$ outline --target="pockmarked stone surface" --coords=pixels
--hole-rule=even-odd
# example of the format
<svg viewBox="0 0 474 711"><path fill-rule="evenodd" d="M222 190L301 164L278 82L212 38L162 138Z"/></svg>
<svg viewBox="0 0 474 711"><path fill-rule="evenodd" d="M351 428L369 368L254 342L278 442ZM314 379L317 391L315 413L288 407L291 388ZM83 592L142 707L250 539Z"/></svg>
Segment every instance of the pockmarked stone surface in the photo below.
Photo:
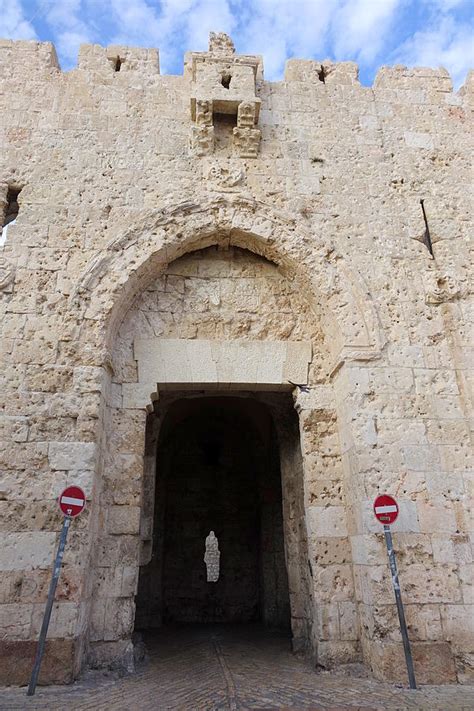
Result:
<svg viewBox="0 0 474 711"><path fill-rule="evenodd" d="M179 627L164 631L146 640L147 656L135 675L118 678L116 674L90 673L87 678L67 687L38 687L34 698L25 697L26 689L2 690L0 708L10 711L36 709L85 711L89 709L119 711L137 707L144 711L190 709L206 711L244 711L251 709L306 711L341 711L345 709L358 709L362 711L403 711L411 709L418 711L468 711L474 704L474 687L450 685L422 687L415 691L357 676L358 669L346 670L345 675L316 672L304 659L291 653L288 639L277 633L240 625L236 627L195 628L191 631Z"/></svg>
<svg viewBox="0 0 474 711"><path fill-rule="evenodd" d="M290 59L281 82L266 82L260 55L243 55L225 33L211 33L208 51L186 53L182 75L161 75L157 48L81 45L76 68L63 73L50 42L0 40L0 680L12 686L28 682L62 520L56 498L65 487L79 485L87 497L86 510L71 526L49 632L41 683L68 683L92 668L133 671L137 652L134 632L149 634L167 622L257 621L290 632L292 647L312 665L301 672L302 686L332 682L314 672L361 664L375 680L405 681L403 651L382 533L371 508L378 493L395 496L400 510L392 533L418 682L432 684L468 683L473 674L472 509L472 282L470 270L473 74L456 93L445 69L382 67L371 88L360 84L355 63ZM207 581L205 540L212 530L219 544L219 578ZM214 646L204 646L219 681L223 668ZM148 672L116 684L139 685ZM278 702L270 698L250 701L264 708Z"/></svg>

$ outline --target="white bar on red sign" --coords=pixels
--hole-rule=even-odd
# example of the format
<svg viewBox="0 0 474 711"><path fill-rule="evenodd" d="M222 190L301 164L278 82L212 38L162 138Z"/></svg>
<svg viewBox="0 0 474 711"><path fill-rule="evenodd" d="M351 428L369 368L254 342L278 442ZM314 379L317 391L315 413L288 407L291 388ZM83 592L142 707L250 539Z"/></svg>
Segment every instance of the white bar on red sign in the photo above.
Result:
<svg viewBox="0 0 474 711"><path fill-rule="evenodd" d="M397 512L398 510L397 506L393 505L385 505L387 506L383 506L375 507L375 511L377 514L388 513Z"/></svg>
<svg viewBox="0 0 474 711"><path fill-rule="evenodd" d="M84 500L71 497L63 496L61 499L61 503L79 506L83 506L84 504Z"/></svg>

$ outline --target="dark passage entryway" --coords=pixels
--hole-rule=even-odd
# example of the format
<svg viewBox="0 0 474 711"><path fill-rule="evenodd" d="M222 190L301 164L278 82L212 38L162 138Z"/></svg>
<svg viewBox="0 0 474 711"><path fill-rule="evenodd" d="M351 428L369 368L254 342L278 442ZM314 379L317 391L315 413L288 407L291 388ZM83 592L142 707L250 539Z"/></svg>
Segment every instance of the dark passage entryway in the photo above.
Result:
<svg viewBox="0 0 474 711"><path fill-rule="evenodd" d="M137 600L136 629L148 630L159 627L164 623L228 623L260 621L267 625L289 631L290 625L289 597L284 548L281 480L278 442L272 418L266 406L251 397L186 397L174 402L167 411L161 427L158 444L155 492L152 558L141 570Z"/></svg>

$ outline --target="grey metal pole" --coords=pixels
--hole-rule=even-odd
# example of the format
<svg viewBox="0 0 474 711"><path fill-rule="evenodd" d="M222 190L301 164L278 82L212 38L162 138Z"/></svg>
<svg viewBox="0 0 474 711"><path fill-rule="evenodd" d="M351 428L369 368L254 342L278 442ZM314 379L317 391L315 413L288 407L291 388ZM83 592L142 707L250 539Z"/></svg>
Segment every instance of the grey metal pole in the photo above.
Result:
<svg viewBox="0 0 474 711"><path fill-rule="evenodd" d="M53 575L51 581L44 615L37 648L36 656L27 693L28 697L34 695L37 683L45 647L47 633L51 616L52 608L54 601L55 593L60 573L67 536L71 521L71 516L65 516L61 532L59 544L53 570Z"/></svg>
<svg viewBox="0 0 474 711"><path fill-rule="evenodd" d="M401 595L396 561L391 532L390 525L384 524L384 533L388 556L396 602L401 633L404 649L410 688L417 689L413 661L404 611Z"/></svg>

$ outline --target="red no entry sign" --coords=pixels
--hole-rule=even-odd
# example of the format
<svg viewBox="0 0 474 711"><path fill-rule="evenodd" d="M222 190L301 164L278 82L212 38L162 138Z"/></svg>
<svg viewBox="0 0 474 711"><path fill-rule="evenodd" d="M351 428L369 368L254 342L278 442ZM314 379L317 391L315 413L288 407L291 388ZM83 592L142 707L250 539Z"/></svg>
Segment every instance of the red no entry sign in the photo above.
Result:
<svg viewBox="0 0 474 711"><path fill-rule="evenodd" d="M374 512L376 517L380 523L387 525L394 523L399 513L399 508L397 502L392 496L385 494L376 497L374 504Z"/></svg>
<svg viewBox="0 0 474 711"><path fill-rule="evenodd" d="M82 512L85 506L86 497L82 489L77 486L69 486L60 494L58 501L60 509L65 516L76 517Z"/></svg>

